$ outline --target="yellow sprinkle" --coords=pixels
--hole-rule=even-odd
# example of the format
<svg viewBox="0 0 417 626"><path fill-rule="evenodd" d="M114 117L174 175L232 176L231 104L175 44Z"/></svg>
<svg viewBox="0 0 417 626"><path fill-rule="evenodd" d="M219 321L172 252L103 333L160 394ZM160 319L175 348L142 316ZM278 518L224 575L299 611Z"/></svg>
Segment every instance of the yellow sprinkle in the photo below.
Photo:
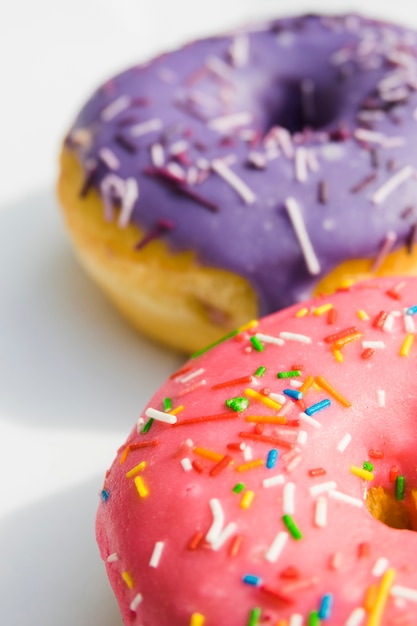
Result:
<svg viewBox="0 0 417 626"><path fill-rule="evenodd" d="M136 474L137 473L143 470L146 466L146 461L142 461L126 473L126 478L130 478Z"/></svg>
<svg viewBox="0 0 417 626"><path fill-rule="evenodd" d="M264 465L264 459L257 459L237 466L236 469L237 471L241 472L256 468L261 466Z"/></svg>
<svg viewBox="0 0 417 626"><path fill-rule="evenodd" d="M299 391L305 395L305 394L313 385L314 381L314 377L310 375L304 380L304 381L302 385L299 389Z"/></svg>
<svg viewBox="0 0 417 626"><path fill-rule="evenodd" d="M240 507L246 509L248 509L251 505L253 501L255 494L252 490L247 490L243 495L240 502Z"/></svg>
<svg viewBox="0 0 417 626"><path fill-rule="evenodd" d="M306 316L309 312L309 309L305 307L303 307L296 312L295 316L298 318Z"/></svg>
<svg viewBox="0 0 417 626"><path fill-rule="evenodd" d="M334 349L333 352L334 355L336 360L337 361L341 363L344 361L343 355L341 351L337 349Z"/></svg>
<svg viewBox="0 0 417 626"><path fill-rule="evenodd" d="M365 321L369 320L369 317L367 313L362 309L361 309L357 311L357 313L358 317L362 320Z"/></svg>
<svg viewBox="0 0 417 626"><path fill-rule="evenodd" d="M243 331L251 329L258 326L259 324L258 320L252 320L244 325L243 325L238 328L238 332L243 332Z"/></svg>
<svg viewBox="0 0 417 626"><path fill-rule="evenodd" d="M274 409L278 411L282 408L281 404L258 392L251 388L244 389L244 395L248 396L261 402L267 406Z"/></svg>
<svg viewBox="0 0 417 626"><path fill-rule="evenodd" d="M202 626L204 625L205 617L200 613L193 613L191 617L190 624L190 626Z"/></svg>
<svg viewBox="0 0 417 626"><path fill-rule="evenodd" d="M367 626L380 626L386 604L396 573L395 569L390 568L383 575L380 586L379 586L374 606L369 616Z"/></svg>
<svg viewBox="0 0 417 626"><path fill-rule="evenodd" d="M346 407L351 407L351 402L348 400L333 387L325 378L321 376L316 376L315 381L320 388L326 391L337 401Z"/></svg>
<svg viewBox="0 0 417 626"><path fill-rule="evenodd" d="M252 415L245 415L245 421L253 423L264 423L279 424L281 425L286 424L287 420L285 416Z"/></svg>
<svg viewBox="0 0 417 626"><path fill-rule="evenodd" d="M128 587L129 589L133 589L134 584L131 575L126 571L125 571L121 573L122 578Z"/></svg>
<svg viewBox="0 0 417 626"><path fill-rule="evenodd" d="M141 476L137 476L134 480L137 491L140 497L146 497L149 493L149 492Z"/></svg>
<svg viewBox="0 0 417 626"><path fill-rule="evenodd" d="M314 315L319 316L327 312L333 308L333 304L331 303L326 303L314 309Z"/></svg>
<svg viewBox="0 0 417 626"><path fill-rule="evenodd" d="M376 583L374 583L369 586L366 591L365 596L364 603L364 607L368 612L372 611L375 605L378 591L378 587Z"/></svg>
<svg viewBox="0 0 417 626"><path fill-rule="evenodd" d="M174 415L176 415L183 410L184 410L184 406L183 405L179 405L179 406L175 408L170 411L169 410L169 414Z"/></svg>
<svg viewBox="0 0 417 626"><path fill-rule="evenodd" d="M414 339L414 335L412 334L408 334L405 339L400 350L400 355L403 356L408 356L410 352Z"/></svg>
<svg viewBox="0 0 417 626"><path fill-rule="evenodd" d="M197 446L193 448L193 452L198 455L213 461L220 461L224 456L224 454L218 453L214 451Z"/></svg>
<svg viewBox="0 0 417 626"><path fill-rule="evenodd" d="M374 474L371 472L362 468L355 466L351 466L350 469L351 473L366 480L370 481L374 479Z"/></svg>

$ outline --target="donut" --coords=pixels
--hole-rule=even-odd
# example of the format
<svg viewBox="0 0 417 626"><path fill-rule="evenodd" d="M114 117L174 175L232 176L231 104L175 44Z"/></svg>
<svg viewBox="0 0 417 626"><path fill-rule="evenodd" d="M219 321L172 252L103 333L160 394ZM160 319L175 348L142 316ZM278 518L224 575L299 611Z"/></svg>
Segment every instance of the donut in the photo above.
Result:
<svg viewBox="0 0 417 626"><path fill-rule="evenodd" d="M247 324L228 338L195 355L160 388L143 411L107 473L100 495L96 524L97 542L125 624L147 626L317 626L411 626L417 624L417 554L416 367L415 325L417 278L383 278L358 283L327 297L314 298Z"/></svg>
<svg viewBox="0 0 417 626"><path fill-rule="evenodd" d="M194 42L127 70L106 82L83 107L65 139L62 151L58 189L66 223L82 263L124 314L146 335L189 354L255 317L263 316L319 293L328 293L355 280L384 274L407 275L415 273L417 122L416 33L402 27L353 15L331 17L310 15L281 19Z"/></svg>

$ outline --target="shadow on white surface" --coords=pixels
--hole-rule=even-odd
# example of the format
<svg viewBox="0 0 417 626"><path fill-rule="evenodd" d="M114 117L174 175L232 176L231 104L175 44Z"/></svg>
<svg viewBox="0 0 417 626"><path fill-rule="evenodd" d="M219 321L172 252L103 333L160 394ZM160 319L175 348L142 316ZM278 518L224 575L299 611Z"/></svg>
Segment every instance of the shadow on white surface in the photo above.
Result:
<svg viewBox="0 0 417 626"><path fill-rule="evenodd" d="M1 614L9 626L104 626L121 626L122 622L95 542L94 523L101 478L97 478L70 490L62 491L59 495L43 500L8 517L0 523L0 550L2 564L0 568Z"/></svg>
<svg viewBox="0 0 417 626"><path fill-rule="evenodd" d="M139 412L145 403L172 371L182 363L184 358L139 336L124 321L86 276L73 255L52 190L25 198L13 206L0 208L0 414L33 425L52 427L80 427L110 429L131 428Z"/></svg>

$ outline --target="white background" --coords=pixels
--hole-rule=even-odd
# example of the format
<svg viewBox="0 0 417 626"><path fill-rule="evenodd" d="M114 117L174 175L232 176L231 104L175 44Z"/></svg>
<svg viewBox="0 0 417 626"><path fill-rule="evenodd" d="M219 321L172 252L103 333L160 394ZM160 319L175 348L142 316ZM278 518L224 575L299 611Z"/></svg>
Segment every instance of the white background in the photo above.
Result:
<svg viewBox="0 0 417 626"><path fill-rule="evenodd" d="M417 27L417 4L403 0L384 3L380 1L208 0L5 0L0 3L0 623L9 626L116 626L121 623L94 541L94 518L102 476L152 391L182 362L182 358L139 337L123 323L78 267L64 231L54 193L60 142L76 112L97 85L117 71L185 41L254 19L308 11L360 11Z"/></svg>

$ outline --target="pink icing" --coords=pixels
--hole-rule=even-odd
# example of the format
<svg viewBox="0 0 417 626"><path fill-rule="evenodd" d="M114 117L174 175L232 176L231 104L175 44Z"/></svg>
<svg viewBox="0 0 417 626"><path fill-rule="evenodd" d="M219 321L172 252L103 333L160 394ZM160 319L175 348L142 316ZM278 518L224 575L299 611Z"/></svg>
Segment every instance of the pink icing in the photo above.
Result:
<svg viewBox="0 0 417 626"><path fill-rule="evenodd" d="M260 320L259 325L239 333L188 362L182 372L169 379L147 406L164 412L164 398L171 398L174 409L182 405L175 425L154 420L148 432L133 430L106 476L97 517L97 539L125 623L146 626L243 626L260 624L298 626L324 623L336 626L401 626L417 624L417 534L411 530L390 528L372 516L363 502L369 487L382 486L395 495L396 484L389 479L395 465L405 480L404 506L410 511L410 525L417 529L417 517L410 490L416 489L416 370L417 346L410 343L414 333L414 307L417 303L417 278L394 279L365 283L331 297L309 301L301 312L300 304ZM279 411L246 394L246 388L280 394L311 377L322 377L343 397L339 399L314 383L299 402L288 398ZM265 424L259 441L256 424L246 420L251 416L285 416L287 424ZM332 335L353 327L360 333L337 350ZM373 479L367 480L352 473L351 466L362 468L365 461L373 463ZM287 511L303 535L300 539L293 538L282 518ZM250 404L238 413L225 404L226 399L245 397ZM365 597L372 584L378 592L375 608L365 610ZM331 404L306 419L303 410L325 399ZM199 447L216 452L222 463L213 471L219 462L200 456ZM285 339L282 345L254 339L256 333ZM265 466L271 447L280 453L274 469ZM277 373L300 369L295 378L277 378ZM213 389L219 383L246 377L250 380ZM217 419L186 424L188 419L221 415ZM145 460L147 465L128 478L126 474ZM317 509L320 505L326 508L321 527ZM279 476L275 485L265 486L264 480ZM245 484L240 494L232 490L238 482ZM253 468L238 471L253 458ZM263 376L254 376L259 367L267 368ZM254 585L243 579L252 574ZM274 540L282 547L274 553Z"/></svg>

